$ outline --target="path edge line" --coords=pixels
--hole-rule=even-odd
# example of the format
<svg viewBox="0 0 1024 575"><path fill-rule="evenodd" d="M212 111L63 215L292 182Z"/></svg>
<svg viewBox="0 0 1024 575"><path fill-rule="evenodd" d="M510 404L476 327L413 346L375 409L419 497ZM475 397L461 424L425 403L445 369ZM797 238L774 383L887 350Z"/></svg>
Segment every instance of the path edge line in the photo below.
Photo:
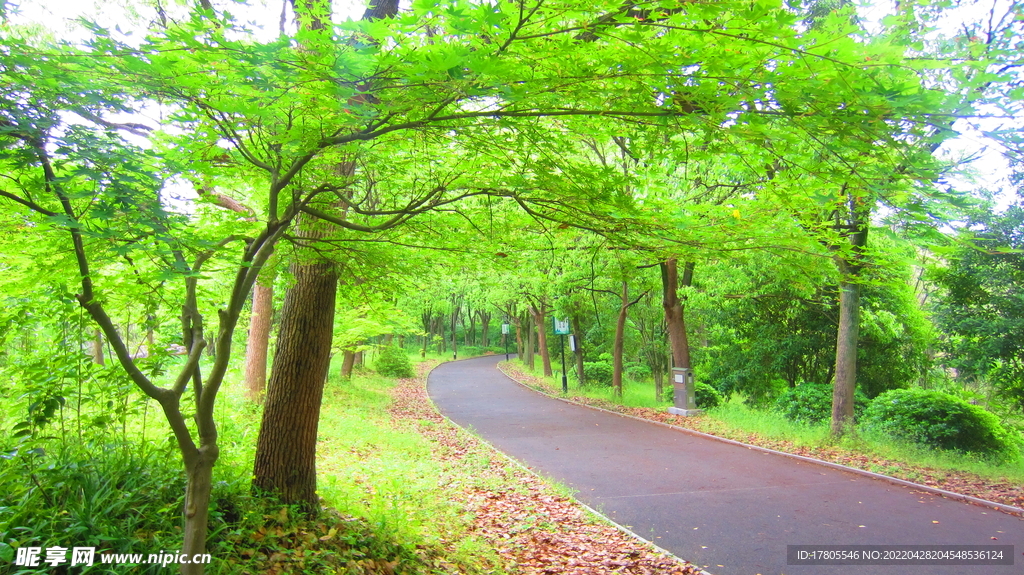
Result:
<svg viewBox="0 0 1024 575"><path fill-rule="evenodd" d="M917 483L845 465L763 447L752 445L675 425L618 412L556 396L537 389L518 380L510 375L498 365L497 370L517 384L534 392L556 400L590 409L665 427L688 434L778 455L828 467L938 495L943 497L994 509L1014 516L1024 516L1024 508L1012 506Z"/></svg>
<svg viewBox="0 0 1024 575"><path fill-rule="evenodd" d="M432 367L424 376L424 390L432 408L448 423L482 443L505 459L529 474L550 485L550 480L512 456L504 452L479 435L458 424L442 413L430 396L426 388L431 374L436 368L446 364L462 360L447 360ZM623 533L648 545L657 552L697 569L701 575L712 575L695 564L686 560L648 540L622 525L573 496L572 500L592 514L605 521ZM514 382L528 389L532 389L506 374L499 367L500 372ZM488 356L476 356L468 359L474 359Z"/></svg>

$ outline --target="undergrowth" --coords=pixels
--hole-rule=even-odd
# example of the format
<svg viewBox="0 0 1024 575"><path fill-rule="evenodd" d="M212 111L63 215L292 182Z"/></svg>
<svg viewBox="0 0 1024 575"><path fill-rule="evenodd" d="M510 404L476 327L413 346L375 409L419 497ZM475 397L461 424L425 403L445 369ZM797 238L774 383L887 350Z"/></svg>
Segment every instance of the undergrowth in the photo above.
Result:
<svg viewBox="0 0 1024 575"><path fill-rule="evenodd" d="M486 544L466 535L467 518L447 499L438 477L463 476L448 481L471 481L472 469L452 470L432 459L428 442L412 430L396 429L387 414L388 389L395 381L359 372L350 380L327 383L318 444L318 480L325 511L311 520L272 499L251 495L251 473L261 409L244 399L238 373L230 374L218 405L221 456L215 467L207 550L213 558L206 571L211 574L304 573L388 574L485 573L500 571L500 562ZM43 417L34 417L30 426L18 426L26 407L17 402L3 402L0 435L0 574L55 573L165 573L173 566L101 562L101 554L155 554L180 550L184 476L179 456L164 422L131 385L118 385L96 378L82 383L85 409L69 409L78 403L75 386L68 386L65 399ZM70 551L64 564L52 567L46 563L46 548L95 547L94 566L70 565ZM41 547L40 565L19 567L13 563L19 548ZM96 417L105 410L115 418L101 421Z"/></svg>

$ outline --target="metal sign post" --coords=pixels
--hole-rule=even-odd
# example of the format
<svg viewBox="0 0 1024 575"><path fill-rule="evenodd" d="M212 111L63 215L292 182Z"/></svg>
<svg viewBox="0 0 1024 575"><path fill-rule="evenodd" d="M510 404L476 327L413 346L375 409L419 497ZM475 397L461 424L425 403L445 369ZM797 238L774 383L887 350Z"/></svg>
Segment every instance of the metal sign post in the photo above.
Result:
<svg viewBox="0 0 1024 575"><path fill-rule="evenodd" d="M509 324L504 322L501 326L501 331L502 337L504 344L505 349L506 361L510 360L509 359L508 346Z"/></svg>
<svg viewBox="0 0 1024 575"><path fill-rule="evenodd" d="M565 357L565 335L569 334L569 321L552 318L553 320L554 333L561 336L560 338L562 373L562 389L563 393L567 393L568 389L567 384L567 379Z"/></svg>

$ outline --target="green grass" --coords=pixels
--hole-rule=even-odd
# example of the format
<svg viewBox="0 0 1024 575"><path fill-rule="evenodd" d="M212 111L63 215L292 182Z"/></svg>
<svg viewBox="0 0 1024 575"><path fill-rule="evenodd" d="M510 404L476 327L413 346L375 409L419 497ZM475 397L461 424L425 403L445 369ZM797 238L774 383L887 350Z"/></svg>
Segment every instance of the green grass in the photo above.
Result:
<svg viewBox="0 0 1024 575"><path fill-rule="evenodd" d="M704 416L718 421L731 428L773 439L782 439L790 441L798 445L811 446L831 444L828 424L811 424L792 421L771 410L752 409L744 403L742 396L734 395L717 408L707 411Z"/></svg>
<svg viewBox="0 0 1024 575"><path fill-rule="evenodd" d="M733 396L730 401L718 408L708 411L705 416L741 433L751 433L770 439L789 441L797 445L811 447L833 447L861 454L869 458L889 460L895 463L874 465L871 471L886 474L908 474L906 467L930 468L939 471L972 473L988 479L1016 483L1024 482L1024 461L997 462L980 456L930 449L912 444L897 442L888 437L859 433L850 434L838 441L831 438L828 423L807 424L790 421L774 411L753 409L744 404L740 396Z"/></svg>
<svg viewBox="0 0 1024 575"><path fill-rule="evenodd" d="M629 407L647 407L654 408L671 406L672 402L655 398L655 391L653 382L640 382L629 380L624 378L622 382L622 397L617 399L611 386L595 385L580 386L574 374L570 372L567 378L568 396L582 396L606 401ZM548 391L561 396L562 383L560 370L555 369L552 377L542 376L539 368L532 372L520 359L513 359L509 361L520 369L542 380ZM666 379L665 390L670 387ZM538 357L538 367L540 362Z"/></svg>
<svg viewBox="0 0 1024 575"><path fill-rule="evenodd" d="M701 417L732 436L737 437L753 434L766 439L791 442L796 445L809 448L822 447L841 449L873 459L888 460L893 463L875 465L872 471L887 474L914 475L907 467L930 468L940 472L954 472L971 473L993 481L1006 481L1012 483L1024 483L1024 459L1006 462L997 462L983 457L941 451L895 441L887 437L857 433L845 437L837 442L830 435L828 423L812 424L790 421L774 410L752 408L745 404L741 396L735 395L720 407L706 411ZM653 383L624 380L622 399L616 398L611 387L599 386L580 387L569 374L569 396L582 396L629 407L668 408L672 402L655 400ZM561 396L561 376L557 373L551 378L540 376L539 370L531 374L541 380L548 392ZM524 372L531 373L521 361L513 360Z"/></svg>
<svg viewBox="0 0 1024 575"><path fill-rule="evenodd" d="M451 489L484 485L489 459L478 454L455 463L439 460L430 441L416 432L415 423L394 420L387 411L392 381L362 369L348 382L332 378L325 391L318 445L318 486L325 504L337 509L310 522L271 499L255 498L250 492L251 471L262 410L246 400L238 369L228 373L216 410L222 454L215 468L208 550L214 559L207 573L265 572L268 564L283 565L291 573L334 573L351 568L362 573L500 573L503 563L489 545L467 533L473 519L449 497ZM74 412L66 408L61 419L41 427L33 438L0 438L0 573L20 573L11 562L16 548L24 546L91 546L115 552L148 554L180 548L184 478L178 453L169 440L168 427L154 404L144 408L145 423L138 412L113 425L95 426L89 422L103 406L94 401L84 413L83 441L78 441ZM158 566L95 566L77 573L163 573ZM23 407L0 400L8 428ZM138 392L127 386L128 402L133 403ZM337 375L341 357L337 359L331 375Z"/></svg>

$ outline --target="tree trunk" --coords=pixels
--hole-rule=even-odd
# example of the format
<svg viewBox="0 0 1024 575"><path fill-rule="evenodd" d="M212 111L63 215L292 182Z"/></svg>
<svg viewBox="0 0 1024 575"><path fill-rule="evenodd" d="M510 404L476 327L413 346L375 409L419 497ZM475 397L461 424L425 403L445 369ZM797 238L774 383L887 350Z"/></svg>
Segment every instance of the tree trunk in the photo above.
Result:
<svg viewBox="0 0 1024 575"><path fill-rule="evenodd" d="M576 349L574 353L575 357L577 374L579 381L581 387L585 385L584 366L584 359L582 347L582 334L580 324L579 315L574 313L571 319L573 332L576 344Z"/></svg>
<svg viewBox="0 0 1024 575"><path fill-rule="evenodd" d="M284 304L276 354L257 444L253 485L260 490L275 493L283 502L299 504L307 513L317 513L319 506L316 491L315 456L316 439L323 386L328 368L332 338L335 298L338 279L332 263L292 265L295 284L288 290Z"/></svg>
<svg viewBox="0 0 1024 575"><path fill-rule="evenodd" d="M656 401L661 401L663 397L663 379L664 373L660 367L656 367L653 371L653 376L655 388Z"/></svg>
<svg viewBox="0 0 1024 575"><path fill-rule="evenodd" d="M273 275L265 280L258 281L254 287L252 312L246 350L245 369L246 396L249 400L258 402L262 401L266 384L267 356L274 311L273 306Z"/></svg>
<svg viewBox="0 0 1024 575"><path fill-rule="evenodd" d="M490 347L489 328L489 322L491 318L491 314L483 311L477 311L481 321L481 347Z"/></svg>
<svg viewBox="0 0 1024 575"><path fill-rule="evenodd" d="M94 336L91 343L91 354L93 362L102 366L105 364L103 339L101 330L97 328L94 333Z"/></svg>
<svg viewBox="0 0 1024 575"><path fill-rule="evenodd" d="M343 351L343 361L341 369L341 377L344 379L350 379L352 374L355 363L355 352L350 349Z"/></svg>
<svg viewBox="0 0 1024 575"><path fill-rule="evenodd" d="M535 306L530 306L530 312L533 317L533 323L537 326L538 340L538 346L541 356L544 376L549 377L553 377L550 355L547 343L547 335L546 330L547 326L546 315L546 306L542 301L539 307Z"/></svg>
<svg viewBox="0 0 1024 575"><path fill-rule="evenodd" d="M536 341L537 337L534 322L530 314L526 314L527 333L525 355L526 353L526 364L531 371L535 370L535 359Z"/></svg>
<svg viewBox="0 0 1024 575"><path fill-rule="evenodd" d="M854 394L856 386L857 364L857 349L859 333L859 306L861 291L860 283L840 282L840 302L838 336L837 336L835 382L833 392L833 399L831 431L834 436L842 435L853 422L854 412Z"/></svg>
<svg viewBox="0 0 1024 575"><path fill-rule="evenodd" d="M682 302L678 296L678 285L691 286L694 266L693 262L685 262L682 282L678 282L677 261L671 258L660 264L663 287L663 305L666 321L666 327L669 337L673 363L674 367L691 368L691 361Z"/></svg>
<svg viewBox="0 0 1024 575"><path fill-rule="evenodd" d="M438 347L438 353L443 355L447 349L447 345L445 331L445 323L444 319L443 314L439 314L438 319L438 324L437 335L439 336Z"/></svg>
<svg viewBox="0 0 1024 575"><path fill-rule="evenodd" d="M624 341L624 335L627 313L630 303L628 299L628 283L623 280L622 285L620 310L618 314L613 344L613 364L612 385L614 395L618 398L622 398L622 376Z"/></svg>
<svg viewBox="0 0 1024 575"><path fill-rule="evenodd" d="M836 254L835 259L840 273L840 284L839 323L837 336L832 415L830 430L833 437L839 437L848 431L854 423L854 403L857 375L857 350L858 346L861 286L859 282L859 276L864 264L862 260L867 243L870 211L858 203L858 199L851 193L844 203L846 210L844 228L849 231L845 236L851 249L849 254ZM837 217L837 228L841 220Z"/></svg>
<svg viewBox="0 0 1024 575"><path fill-rule="evenodd" d="M190 557L205 553L212 485L212 471L219 454L218 447L214 444L199 448L186 464L187 480L184 513L184 525L182 553ZM185 575L197 575L204 572L205 565L201 563L191 564L181 564L180 572Z"/></svg>
<svg viewBox="0 0 1024 575"><path fill-rule="evenodd" d="M523 323L520 319L514 319L516 352L518 358L523 359L525 356L525 335L523 332Z"/></svg>

